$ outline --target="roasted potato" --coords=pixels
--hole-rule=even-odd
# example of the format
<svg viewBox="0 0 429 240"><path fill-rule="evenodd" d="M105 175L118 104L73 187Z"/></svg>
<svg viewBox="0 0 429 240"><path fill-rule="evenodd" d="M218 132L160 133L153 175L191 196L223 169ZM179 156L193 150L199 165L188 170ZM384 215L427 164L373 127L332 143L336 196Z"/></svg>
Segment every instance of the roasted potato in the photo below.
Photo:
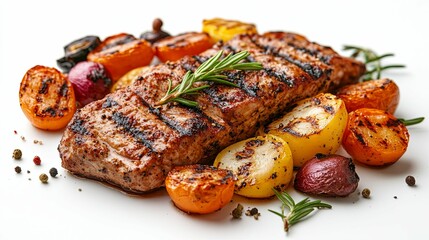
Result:
<svg viewBox="0 0 429 240"><path fill-rule="evenodd" d="M64 128L71 119L76 110L76 102L74 90L71 84L68 80L66 76L54 68L37 65L26 72L20 84L19 97L20 106L25 115L35 128L36 127L45 130L58 130Z"/></svg>
<svg viewBox="0 0 429 240"><path fill-rule="evenodd" d="M168 193L174 203L178 208L187 213L205 214L213 212L220 209L230 202L234 193L234 176L231 171L223 169L218 169L212 166L206 165L197 165L178 166L172 169L168 174L165 181L165 186Z"/></svg>
<svg viewBox="0 0 429 240"><path fill-rule="evenodd" d="M158 41L154 45L155 53L159 60L163 62L170 61L174 61L179 59L185 56L189 56L196 55L208 49L213 46L213 41L209 35L205 33L189 32L174 36L164 38Z"/></svg>
<svg viewBox="0 0 429 240"><path fill-rule="evenodd" d="M380 79L378 80L372 80L350 85L345 86L340 89L339 90L336 95L342 99L345 103L346 107L349 112L356 110L360 108L373 108L382 110L388 112L392 114L394 113L398 105L400 97L399 89L395 82L389 79Z"/></svg>
<svg viewBox="0 0 429 240"><path fill-rule="evenodd" d="M96 48L88 54L88 60L102 64L110 74L113 81L117 81L122 76L129 71L138 67L149 65L154 57L154 53L150 43L141 39L136 39L131 35L123 33L114 35L107 38Z"/></svg>
<svg viewBox="0 0 429 240"><path fill-rule="evenodd" d="M115 82L115 84L111 87L110 92L113 92L119 89L124 88L132 84L136 79L144 68L147 68L145 67L138 67L128 72L122 76L119 80Z"/></svg>
<svg viewBox="0 0 429 240"><path fill-rule="evenodd" d="M207 33L216 41L221 40L225 42L229 40L235 36L235 35L247 33L248 34L256 34L258 33L255 25L238 21L233 20L229 20L218 18L207 20L203 20L203 25L202 30Z"/></svg>
<svg viewBox="0 0 429 240"><path fill-rule="evenodd" d="M362 108L349 113L349 119L342 143L344 148L354 160L363 164L373 166L380 166L393 164L404 154L408 146L409 138L409 134L406 126L392 115L384 111L378 109Z"/></svg>
<svg viewBox="0 0 429 240"><path fill-rule="evenodd" d="M263 132L279 136L287 142L292 152L294 167L301 167L305 162L314 157L316 153L327 154L332 154L336 152L341 145L342 138L347 122L347 111L344 103L340 98L328 93L322 93L312 97L308 98L301 101L297 102L295 107L289 112L279 119L271 123L258 132Z"/></svg>
<svg viewBox="0 0 429 240"><path fill-rule="evenodd" d="M272 188L284 189L291 181L293 173L292 155L287 143L280 138L272 135L264 135L242 141L234 144L226 148L218 154L214 162L214 166L223 169L231 170L237 178L235 185L235 190L236 194L252 198L265 198L274 195Z"/></svg>

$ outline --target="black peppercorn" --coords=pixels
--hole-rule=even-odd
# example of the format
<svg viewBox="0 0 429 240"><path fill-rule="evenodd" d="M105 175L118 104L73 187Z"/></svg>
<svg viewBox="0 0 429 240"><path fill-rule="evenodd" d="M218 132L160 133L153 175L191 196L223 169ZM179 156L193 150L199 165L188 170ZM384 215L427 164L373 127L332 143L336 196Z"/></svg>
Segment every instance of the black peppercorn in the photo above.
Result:
<svg viewBox="0 0 429 240"><path fill-rule="evenodd" d="M15 172L17 173L21 173L22 170L21 167L17 166L15 168Z"/></svg>
<svg viewBox="0 0 429 240"><path fill-rule="evenodd" d="M53 167L53 169L52 167L49 171L50 176L52 177L56 177L58 173L57 169Z"/></svg>
<svg viewBox="0 0 429 240"><path fill-rule="evenodd" d="M407 176L405 180L408 186L414 186L415 184L415 178L412 176Z"/></svg>

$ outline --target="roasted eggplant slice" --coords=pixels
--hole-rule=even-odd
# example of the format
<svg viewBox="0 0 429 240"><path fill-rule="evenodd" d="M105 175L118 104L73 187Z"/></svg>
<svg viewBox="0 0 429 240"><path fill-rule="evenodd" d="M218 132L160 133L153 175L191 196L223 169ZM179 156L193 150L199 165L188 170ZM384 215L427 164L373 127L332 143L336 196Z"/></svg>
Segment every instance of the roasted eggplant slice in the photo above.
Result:
<svg viewBox="0 0 429 240"><path fill-rule="evenodd" d="M68 73L72 67L76 65L78 62L85 61L87 57L87 55L101 43L101 40L96 36L86 36L76 40L68 44L64 48L65 56L57 60L57 65L64 71L62 72Z"/></svg>

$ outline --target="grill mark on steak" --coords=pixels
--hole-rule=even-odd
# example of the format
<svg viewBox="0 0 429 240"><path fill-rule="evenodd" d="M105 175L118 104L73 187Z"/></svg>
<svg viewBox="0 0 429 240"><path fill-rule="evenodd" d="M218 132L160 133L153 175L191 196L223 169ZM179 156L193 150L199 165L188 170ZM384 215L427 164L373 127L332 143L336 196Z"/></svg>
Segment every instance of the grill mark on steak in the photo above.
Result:
<svg viewBox="0 0 429 240"><path fill-rule="evenodd" d="M144 132L134 125L133 120L119 112L113 112L112 116L112 120L121 128L127 133L129 134L139 142L143 144L145 146L151 151L156 152L153 146L153 142L147 139L146 135Z"/></svg>
<svg viewBox="0 0 429 240"><path fill-rule="evenodd" d="M89 135L89 131L84 127L84 123L85 123L83 119L79 118L77 114L76 116L71 123L69 127L73 132L82 135Z"/></svg>
<svg viewBox="0 0 429 240"><path fill-rule="evenodd" d="M175 120L161 111L161 108L155 108L150 105L140 96L136 93L136 94L142 103L143 104L149 109L149 112L155 115L170 128L178 132L180 136L191 136L200 131L207 129L207 124L201 119L205 117L201 114L196 115L194 118L190 118L189 121L191 127L185 128L187 127L183 127L181 123ZM190 113L192 112L188 109L184 108L184 110L188 111Z"/></svg>

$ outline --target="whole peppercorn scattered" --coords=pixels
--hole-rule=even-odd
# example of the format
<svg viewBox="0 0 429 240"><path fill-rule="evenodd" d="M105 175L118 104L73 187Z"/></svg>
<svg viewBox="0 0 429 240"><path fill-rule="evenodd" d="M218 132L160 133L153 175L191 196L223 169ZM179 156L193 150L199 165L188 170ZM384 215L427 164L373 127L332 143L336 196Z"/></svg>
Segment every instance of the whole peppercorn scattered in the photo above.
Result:
<svg viewBox="0 0 429 240"><path fill-rule="evenodd" d="M41 164L41 160L39 156L35 156L33 159L34 164L36 165L40 165Z"/></svg>
<svg viewBox="0 0 429 240"><path fill-rule="evenodd" d="M410 175L411 176L407 176L405 180L408 186L414 186L416 182L414 177Z"/></svg>
<svg viewBox="0 0 429 240"><path fill-rule="evenodd" d="M236 219L237 219L241 218L243 211L243 206L240 204L238 204L236 208L231 212L233 213L231 213L233 218Z"/></svg>
<svg viewBox="0 0 429 240"><path fill-rule="evenodd" d="M19 174L19 172L20 174L22 170L20 166L16 166L15 168L15 172Z"/></svg>
<svg viewBox="0 0 429 240"><path fill-rule="evenodd" d="M246 216L252 216L256 219L254 220L258 220L259 216L260 216L260 214L257 208L253 208L251 209L246 211Z"/></svg>
<svg viewBox="0 0 429 240"><path fill-rule="evenodd" d="M47 183L49 178L46 174L43 173L39 175L39 180L43 183Z"/></svg>
<svg viewBox="0 0 429 240"><path fill-rule="evenodd" d="M52 177L56 177L58 173L57 169L53 167L53 169L52 167L49 171L50 176Z"/></svg>
<svg viewBox="0 0 429 240"><path fill-rule="evenodd" d="M20 149L16 149L13 151L13 155L12 157L16 160L20 160L22 157L22 151Z"/></svg>
<svg viewBox="0 0 429 240"><path fill-rule="evenodd" d="M371 193L369 189L367 188L366 188L362 190L362 195L363 197L368 199L369 197L370 199L370 193Z"/></svg>

